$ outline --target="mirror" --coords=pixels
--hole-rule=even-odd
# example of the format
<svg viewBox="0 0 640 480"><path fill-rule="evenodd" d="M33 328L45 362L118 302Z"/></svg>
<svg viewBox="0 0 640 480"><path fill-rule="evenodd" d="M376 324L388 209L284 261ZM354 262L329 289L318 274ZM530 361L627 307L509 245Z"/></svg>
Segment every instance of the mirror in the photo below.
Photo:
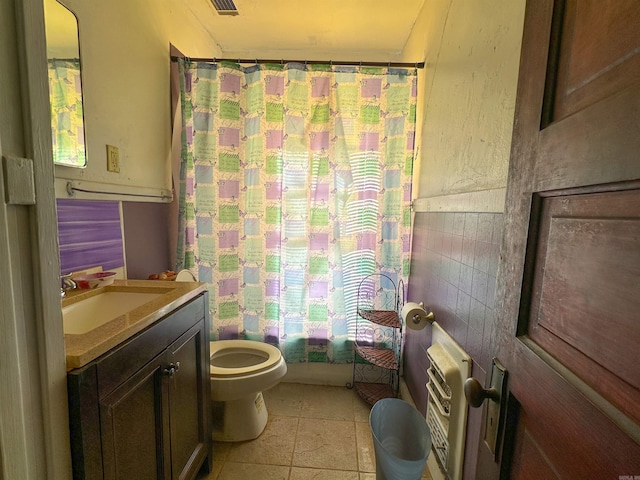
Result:
<svg viewBox="0 0 640 480"><path fill-rule="evenodd" d="M81 72L78 29L76 16L63 5L55 0L44 0L45 25L47 49L53 149L53 160L55 164L82 168L86 166L86 159Z"/></svg>

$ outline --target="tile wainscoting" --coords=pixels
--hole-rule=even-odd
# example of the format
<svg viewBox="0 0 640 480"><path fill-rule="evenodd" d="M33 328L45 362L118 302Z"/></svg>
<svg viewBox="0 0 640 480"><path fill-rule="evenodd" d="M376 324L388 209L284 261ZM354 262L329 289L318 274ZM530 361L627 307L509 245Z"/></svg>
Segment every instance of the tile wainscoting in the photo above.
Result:
<svg viewBox="0 0 640 480"><path fill-rule="evenodd" d="M472 375L484 384L486 380L486 373L492 358L490 343L494 320L496 278L500 254L500 245L503 229L503 213L449 212L417 212L414 219L411 269L408 290L408 301L423 302L431 308L438 323L469 353L473 361ZM404 359L404 377L416 407L426 415L427 395L426 384L428 380L427 371L428 365L426 351L431 344L431 327L426 327L423 331L407 330ZM467 439L465 454L464 478L473 478L482 418L482 409L470 409L468 418Z"/></svg>

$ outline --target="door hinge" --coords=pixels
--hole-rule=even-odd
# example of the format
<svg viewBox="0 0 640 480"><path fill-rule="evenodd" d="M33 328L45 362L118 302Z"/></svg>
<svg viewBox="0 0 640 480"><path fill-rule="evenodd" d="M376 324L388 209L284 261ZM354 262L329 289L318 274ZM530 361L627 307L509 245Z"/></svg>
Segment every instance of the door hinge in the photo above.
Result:
<svg viewBox="0 0 640 480"><path fill-rule="evenodd" d="M2 156L5 197L5 203L12 205L34 205L36 202L34 176L33 160L31 159L9 156Z"/></svg>

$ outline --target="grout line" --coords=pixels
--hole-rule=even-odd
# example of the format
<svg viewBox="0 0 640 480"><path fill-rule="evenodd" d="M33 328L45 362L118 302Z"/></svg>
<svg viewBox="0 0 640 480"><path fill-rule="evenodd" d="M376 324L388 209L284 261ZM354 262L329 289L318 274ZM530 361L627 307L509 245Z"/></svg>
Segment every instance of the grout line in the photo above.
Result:
<svg viewBox="0 0 640 480"><path fill-rule="evenodd" d="M358 437L357 426L355 420L355 410L354 408L354 413L353 426L354 432L356 463L356 471L359 477L360 469L359 446Z"/></svg>
<svg viewBox="0 0 640 480"><path fill-rule="evenodd" d="M290 477L292 472L293 464L293 459L295 455L297 443L298 441L298 435L300 428L300 418L301 420L300 414L296 419L296 428L294 440L293 445L293 449L291 454L291 458L289 463L290 471ZM301 408L299 412L301 415Z"/></svg>

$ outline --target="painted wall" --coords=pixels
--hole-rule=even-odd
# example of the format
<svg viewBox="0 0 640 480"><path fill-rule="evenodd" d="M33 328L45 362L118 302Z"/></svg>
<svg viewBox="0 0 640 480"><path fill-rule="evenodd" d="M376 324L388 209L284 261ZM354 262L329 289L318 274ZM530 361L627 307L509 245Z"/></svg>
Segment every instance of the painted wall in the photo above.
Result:
<svg viewBox="0 0 640 480"><path fill-rule="evenodd" d="M73 197L106 200L130 200L122 203L124 236L127 249L127 277L132 278L146 278L151 273L168 269L170 259L167 234L167 208L149 201L170 202L172 194L171 167L171 110L169 94L170 43L186 55L212 57L220 54L219 48L202 26L196 14L178 0L165 0L160 9L152 0L115 0L90 4L79 0L63 1L77 16L80 36L88 161L86 170L56 166L56 197L68 198L66 186L69 181L82 189L139 195L165 195L166 199L75 193ZM120 173L108 172L106 168L106 144L118 146L121 161Z"/></svg>
<svg viewBox="0 0 640 480"><path fill-rule="evenodd" d="M405 50L407 58L415 57L414 51L422 46L425 51L425 61L421 141L420 173L416 187L416 198L425 198L502 188L506 186L507 173L524 10L524 0L479 1L471 2L460 0L427 0Z"/></svg>
<svg viewBox="0 0 640 480"><path fill-rule="evenodd" d="M170 156L169 48L171 42L185 54L191 56L215 56L221 54L215 42L204 30L195 15L178 0L163 0L161 9L155 0L111 0L107 2L87 2L80 0L63 0L76 15L79 23L87 145L88 165L85 170L56 166L56 196L67 197L66 186L69 179L85 189L153 195L171 195ZM118 147L120 156L120 173L106 172L106 144ZM75 197L87 196L77 191Z"/></svg>
<svg viewBox="0 0 640 480"><path fill-rule="evenodd" d="M170 235L175 236L176 228L171 230L168 222L171 205L159 203L133 202L122 202L122 207L124 231L124 238L127 246L126 251L127 279L147 279L150 274L159 273L173 268L170 262L171 250L169 239Z"/></svg>
<svg viewBox="0 0 640 480"><path fill-rule="evenodd" d="M524 0L477 1L451 0L427 0L406 47L406 57L410 58L421 48L425 49L425 68L420 84L424 102L418 117L422 119L413 194L415 210L408 301L423 301L433 309L437 321L473 358L472 375L484 384L493 353L489 346L494 316L494 299L507 177L524 11ZM427 398L425 389L427 364L426 349L431 345L431 332L429 327L422 331L407 330L405 353L405 380L416 406L425 414ZM482 409L469 409L468 427L463 478L474 479L478 448L483 448L481 438Z"/></svg>

